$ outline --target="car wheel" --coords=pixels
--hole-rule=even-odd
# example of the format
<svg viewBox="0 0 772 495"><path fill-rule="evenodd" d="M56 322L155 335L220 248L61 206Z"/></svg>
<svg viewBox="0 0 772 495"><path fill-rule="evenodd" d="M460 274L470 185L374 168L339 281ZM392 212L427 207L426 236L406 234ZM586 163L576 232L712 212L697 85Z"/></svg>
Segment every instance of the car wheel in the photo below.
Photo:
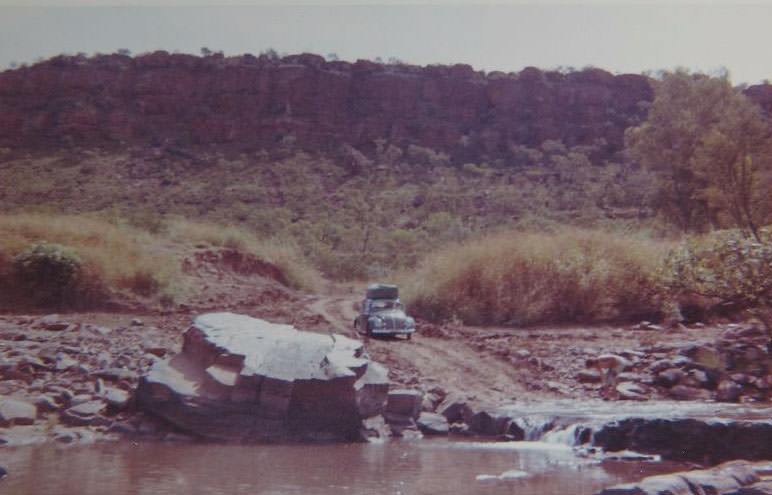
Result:
<svg viewBox="0 0 772 495"><path fill-rule="evenodd" d="M412 338L412 334L406 334L406 338L407 340L411 340Z"/></svg>

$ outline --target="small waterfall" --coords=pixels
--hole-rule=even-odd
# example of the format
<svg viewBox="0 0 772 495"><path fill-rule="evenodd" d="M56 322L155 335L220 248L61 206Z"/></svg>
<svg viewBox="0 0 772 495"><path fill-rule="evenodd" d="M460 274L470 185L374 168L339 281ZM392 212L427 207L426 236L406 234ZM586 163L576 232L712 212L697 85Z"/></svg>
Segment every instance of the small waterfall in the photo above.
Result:
<svg viewBox="0 0 772 495"><path fill-rule="evenodd" d="M592 434L592 428L583 423L564 423L557 418L544 416L526 416L512 419L514 423L524 431L524 440L529 441L576 446L589 442Z"/></svg>
<svg viewBox="0 0 772 495"><path fill-rule="evenodd" d="M542 416L528 416L524 417L513 418L513 422L524 432L524 441L540 441L545 432L546 432L553 428L554 418Z"/></svg>
<svg viewBox="0 0 772 495"><path fill-rule="evenodd" d="M562 427L555 428L543 434L539 441L547 443L556 443L571 446L579 445L585 443L583 432L587 431L587 426L577 423Z"/></svg>

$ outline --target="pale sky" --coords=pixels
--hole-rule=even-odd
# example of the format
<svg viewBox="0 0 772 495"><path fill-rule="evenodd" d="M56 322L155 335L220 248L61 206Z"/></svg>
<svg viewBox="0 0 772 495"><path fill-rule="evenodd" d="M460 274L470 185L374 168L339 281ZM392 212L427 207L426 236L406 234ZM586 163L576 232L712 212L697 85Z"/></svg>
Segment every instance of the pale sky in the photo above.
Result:
<svg viewBox="0 0 772 495"><path fill-rule="evenodd" d="M567 0L535 3L522 1L428 0L418 3L405 0L368 1L305 0L288 4L269 0L225 0L212 5L212 0L131 1L121 0L0 0L0 69L8 68L12 62L29 63L62 53L108 53L127 47L134 55L159 49L198 54L203 46L229 55L256 54L271 47L279 53L313 52L322 55L334 53L342 60L397 58L411 64L466 63L479 70L518 71L529 65L544 68L595 66L616 73L638 73L681 66L708 73L726 67L734 83L755 83L772 78L772 0L743 3L696 0L681 2L621 0L614 2Z"/></svg>

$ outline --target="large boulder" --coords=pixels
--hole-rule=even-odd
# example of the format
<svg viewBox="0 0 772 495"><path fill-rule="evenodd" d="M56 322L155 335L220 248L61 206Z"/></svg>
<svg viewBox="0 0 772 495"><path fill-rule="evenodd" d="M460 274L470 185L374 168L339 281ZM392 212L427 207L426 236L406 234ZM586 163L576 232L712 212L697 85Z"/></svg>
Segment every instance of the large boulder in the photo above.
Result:
<svg viewBox="0 0 772 495"><path fill-rule="evenodd" d="M382 414L388 393L387 369L367 358L361 342L342 336L297 331L293 326L275 324L246 316L229 313L212 313L199 316L184 335L182 352L170 360L160 361L140 380L136 398L139 407L165 419L180 428L205 438L232 441L353 440L360 439L364 419Z"/></svg>

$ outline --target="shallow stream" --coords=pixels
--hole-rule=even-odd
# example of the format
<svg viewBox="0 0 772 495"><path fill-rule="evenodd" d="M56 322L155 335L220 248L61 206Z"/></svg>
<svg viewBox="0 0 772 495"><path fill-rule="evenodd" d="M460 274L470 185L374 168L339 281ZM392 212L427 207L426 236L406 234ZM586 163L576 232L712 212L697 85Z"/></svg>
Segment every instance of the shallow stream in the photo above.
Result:
<svg viewBox="0 0 772 495"><path fill-rule="evenodd" d="M0 492L16 495L119 495L212 494L490 494L547 495L551 494L588 495L603 487L657 473L677 470L676 466L668 463L608 462L600 464L576 457L567 445L533 442L483 443L440 439L400 440L379 444L313 445L257 445L247 446L200 444L130 443L103 443L65 448L53 445L0 449L0 462L8 468L10 476L0 483Z"/></svg>
<svg viewBox="0 0 772 495"><path fill-rule="evenodd" d="M69 446L50 444L0 448L0 464L9 470L9 476L0 483L0 494L27 495L156 495L179 494L191 495L270 494L444 494L590 495L605 487L657 474L681 470L685 466L670 462L608 461L578 457L572 446L577 425L595 425L623 417L680 417L715 418L722 421L743 420L768 420L772 415L771 408L703 403L618 403L563 401L548 401L501 408L522 422L528 442L482 442L451 438L396 440L371 444L243 445L143 442L106 442Z"/></svg>

